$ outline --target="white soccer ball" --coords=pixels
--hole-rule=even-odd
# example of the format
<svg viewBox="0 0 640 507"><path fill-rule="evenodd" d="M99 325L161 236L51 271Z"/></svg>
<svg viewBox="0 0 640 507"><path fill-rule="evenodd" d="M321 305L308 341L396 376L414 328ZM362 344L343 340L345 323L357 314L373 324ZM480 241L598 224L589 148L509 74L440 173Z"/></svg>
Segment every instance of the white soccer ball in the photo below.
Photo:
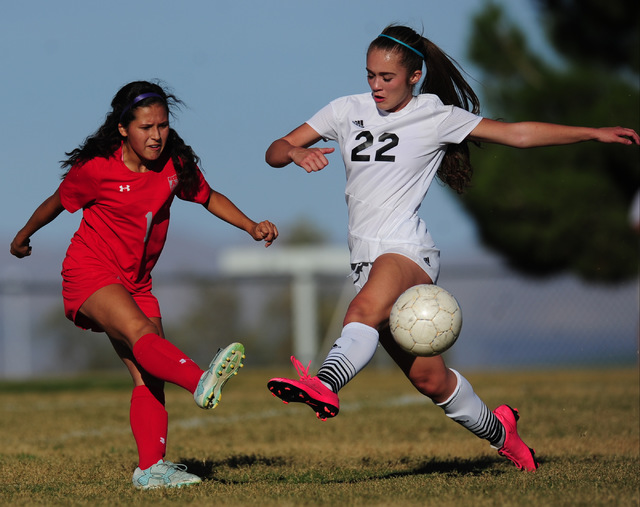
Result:
<svg viewBox="0 0 640 507"><path fill-rule="evenodd" d="M404 292L397 300L393 306L390 316L390 330L395 340L402 349L416 356L435 356L441 354L450 348L458 338L462 324L462 313L458 303L452 295L441 287L431 284L415 285Z"/></svg>

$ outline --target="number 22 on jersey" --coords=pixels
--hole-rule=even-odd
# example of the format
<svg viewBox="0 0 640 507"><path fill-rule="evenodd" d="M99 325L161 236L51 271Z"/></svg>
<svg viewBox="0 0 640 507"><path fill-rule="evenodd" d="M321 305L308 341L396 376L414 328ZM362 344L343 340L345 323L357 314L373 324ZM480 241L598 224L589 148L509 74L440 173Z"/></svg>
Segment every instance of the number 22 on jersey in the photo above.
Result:
<svg viewBox="0 0 640 507"><path fill-rule="evenodd" d="M374 161L387 162L395 162L395 156L387 154L387 152L397 146L399 142L398 136L393 133L383 133L376 141L382 145L375 150ZM351 151L351 161L358 162L367 162L371 160L371 155L361 153L374 144L374 135L369 131L362 131L356 136L355 141L363 140Z"/></svg>

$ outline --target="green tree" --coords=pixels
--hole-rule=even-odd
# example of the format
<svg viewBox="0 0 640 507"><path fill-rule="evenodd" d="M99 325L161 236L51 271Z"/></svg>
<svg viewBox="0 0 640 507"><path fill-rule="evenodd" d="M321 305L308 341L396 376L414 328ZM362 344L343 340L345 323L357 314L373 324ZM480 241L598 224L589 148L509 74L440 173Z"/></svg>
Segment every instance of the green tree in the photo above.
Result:
<svg viewBox="0 0 640 507"><path fill-rule="evenodd" d="M47 366L44 371L74 373L86 370L115 370L120 369L124 372L124 366L118 357L106 334L83 330L77 327L65 317L63 313L58 306L47 312L36 326L33 341L34 349L38 355L45 350ZM44 358L37 358L36 363L44 362Z"/></svg>
<svg viewBox="0 0 640 507"><path fill-rule="evenodd" d="M640 71L640 3L635 0L617 0L610 2L599 0L537 0L546 22L550 38L556 48L564 54L580 62L587 64L598 64L609 69L616 69L625 72L630 71L637 75Z"/></svg>
<svg viewBox="0 0 640 507"><path fill-rule="evenodd" d="M232 342L237 341L243 342L246 330L242 324L242 318L240 304L240 297L236 286L220 279L204 279L195 275L187 280L191 289L188 295L189 301L188 309L177 323L164 323L165 335L187 354L199 363L213 357L218 349Z"/></svg>
<svg viewBox="0 0 640 507"><path fill-rule="evenodd" d="M516 268L533 275L546 275L568 271L592 281L614 281L638 275L638 242L628 223L629 205L640 184L637 148L590 143L580 145L522 150L493 146L471 150L475 171L471 188L461 199L476 220L482 239L491 248L501 253ZM533 120L588 126L622 125L638 129L640 105L637 81L627 79L637 68L637 61L616 73L596 59L575 56L580 47L574 47L565 53L566 63L562 68L556 68L529 49L523 32L506 19L500 7L489 3L474 19L469 48L470 57L481 72L480 80L485 116L512 121ZM578 2L549 2L545 11L551 21L557 20L564 5ZM628 23L622 22L616 25L611 17L599 37L606 38L608 34L628 30ZM579 16L573 16L574 34L596 29Z"/></svg>
<svg viewBox="0 0 640 507"><path fill-rule="evenodd" d="M298 217L286 226L286 230L279 239L280 243L289 246L316 245L326 244L328 240L328 235L317 223L305 216Z"/></svg>

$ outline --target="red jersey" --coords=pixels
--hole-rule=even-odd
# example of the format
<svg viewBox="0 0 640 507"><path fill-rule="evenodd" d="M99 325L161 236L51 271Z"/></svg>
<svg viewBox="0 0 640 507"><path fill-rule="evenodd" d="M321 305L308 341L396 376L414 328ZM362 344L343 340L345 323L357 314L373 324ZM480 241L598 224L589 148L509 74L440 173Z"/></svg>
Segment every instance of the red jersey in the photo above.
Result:
<svg viewBox="0 0 640 507"><path fill-rule="evenodd" d="M199 169L197 189L187 197L179 184L177 173L170 158L160 171L133 172L122 161L121 147L109 158L96 158L72 168L59 186L60 203L71 213L83 208L83 216L79 227L72 239L63 264L63 269L82 269L96 261L113 271L130 291L149 290L151 286L151 271L157 262L165 243L170 217L170 209L174 196L204 205L209 198L211 189ZM92 262L84 262L89 256Z"/></svg>

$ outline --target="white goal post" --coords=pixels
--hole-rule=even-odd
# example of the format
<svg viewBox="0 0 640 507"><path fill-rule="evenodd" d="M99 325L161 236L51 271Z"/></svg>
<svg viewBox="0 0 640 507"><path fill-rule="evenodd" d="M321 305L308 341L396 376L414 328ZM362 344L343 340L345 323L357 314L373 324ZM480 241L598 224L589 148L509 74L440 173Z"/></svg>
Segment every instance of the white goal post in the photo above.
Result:
<svg viewBox="0 0 640 507"><path fill-rule="evenodd" d="M223 274L234 276L292 276L292 300L293 354L304 364L316 358L319 346L317 316L317 300L316 279L317 275L345 275L345 280L349 273L349 251L345 248L318 246L299 246L257 250L252 248L234 248L223 251L219 258L219 267Z"/></svg>

